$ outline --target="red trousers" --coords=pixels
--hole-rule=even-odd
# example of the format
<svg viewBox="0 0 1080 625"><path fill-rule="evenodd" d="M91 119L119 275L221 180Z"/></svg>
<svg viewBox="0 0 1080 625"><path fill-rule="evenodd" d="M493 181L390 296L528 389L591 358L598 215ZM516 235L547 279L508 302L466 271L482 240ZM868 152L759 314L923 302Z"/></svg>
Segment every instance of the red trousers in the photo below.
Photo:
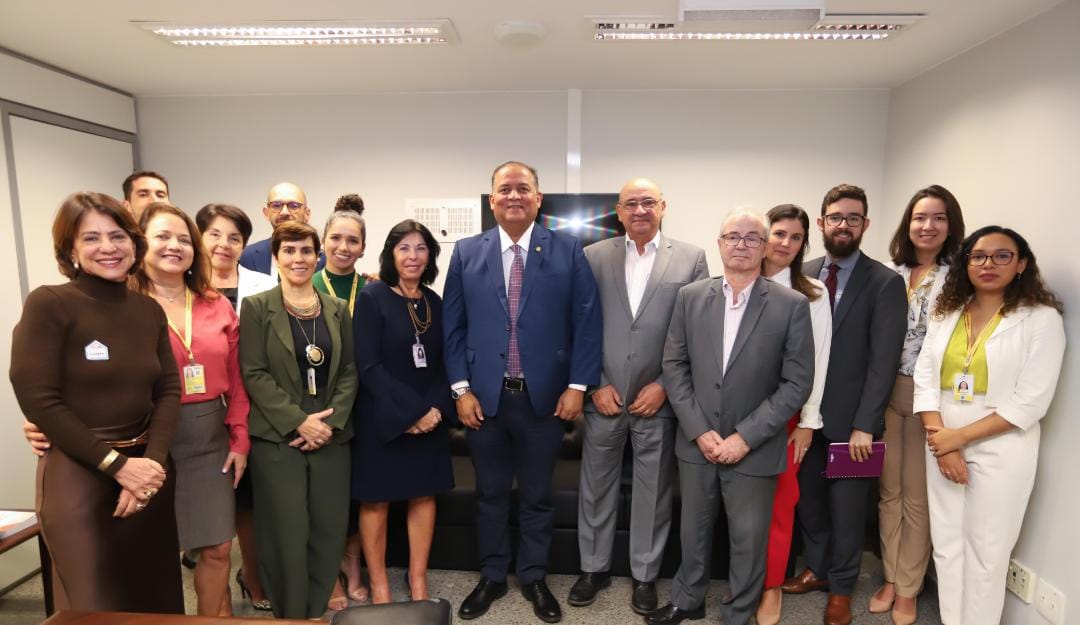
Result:
<svg viewBox="0 0 1080 625"><path fill-rule="evenodd" d="M799 498L798 471L799 465L794 462L794 451L792 445L787 446L787 465L785 471L778 476L768 540L765 583L766 589L780 586L785 579L793 532L795 508ZM789 422L786 429L789 435L797 426L800 416L798 411Z"/></svg>

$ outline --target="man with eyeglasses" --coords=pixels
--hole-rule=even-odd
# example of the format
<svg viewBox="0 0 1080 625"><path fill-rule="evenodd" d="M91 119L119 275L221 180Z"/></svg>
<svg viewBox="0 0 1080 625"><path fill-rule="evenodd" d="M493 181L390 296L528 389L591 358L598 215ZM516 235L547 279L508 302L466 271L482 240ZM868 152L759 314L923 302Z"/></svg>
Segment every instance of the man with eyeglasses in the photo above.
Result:
<svg viewBox="0 0 1080 625"><path fill-rule="evenodd" d="M286 181L272 186L268 193L267 202L263 209L263 213L272 228L292 219L306 224L310 217L310 209L307 205L305 192L297 185ZM276 276L276 268L273 261L269 238L249 244L242 252L238 263L244 268L265 274ZM320 252L316 270L322 269L325 264L325 256Z"/></svg>
<svg viewBox="0 0 1080 625"><path fill-rule="evenodd" d="M777 476L785 470L787 461L787 421L805 402L811 392L814 370L814 348L808 299L797 291L776 285L760 275L768 226L764 216L741 208L726 218L718 241L725 275L684 286L677 294L662 360L663 384L679 424L675 444L682 501L680 534L683 560L672 582L670 603L646 615L648 625L674 625L686 619L703 619L718 504L722 501L728 527L730 595L719 606L727 625L747 625L755 611L764 585L766 550Z"/></svg>
<svg viewBox="0 0 1080 625"><path fill-rule="evenodd" d="M578 539L582 574L569 592L568 602L575 607L591 605L600 591L610 585L610 566L615 534L624 448L629 437L633 459L633 485L630 512L629 560L633 581L631 608L641 615L657 608L656 583L670 527L674 463L675 420L661 377L661 356L676 295L681 286L709 277L706 256L701 248L662 236L659 229L667 207L657 183L641 178L629 181L621 188L616 213L627 234L589 245L584 251L598 284L603 320L603 364L599 387L594 388L586 405L578 516Z"/></svg>
<svg viewBox="0 0 1080 625"><path fill-rule="evenodd" d="M804 274L824 281L833 310L833 331L831 354L821 405L823 428L816 431L799 471L800 498L797 507L805 548L807 569L782 584L783 592L798 594L824 589L830 592L824 618L825 625L848 625L852 620L850 601L859 573L869 503L868 496L875 478L825 479L822 474L826 467L829 443L846 442L851 459L860 462L870 458L872 441L883 434L884 414L892 389L906 331L906 289L902 278L895 272L860 252L861 239L868 227L866 191L856 186L843 184L830 189L825 195L817 225L822 229L826 256L805 263Z"/></svg>

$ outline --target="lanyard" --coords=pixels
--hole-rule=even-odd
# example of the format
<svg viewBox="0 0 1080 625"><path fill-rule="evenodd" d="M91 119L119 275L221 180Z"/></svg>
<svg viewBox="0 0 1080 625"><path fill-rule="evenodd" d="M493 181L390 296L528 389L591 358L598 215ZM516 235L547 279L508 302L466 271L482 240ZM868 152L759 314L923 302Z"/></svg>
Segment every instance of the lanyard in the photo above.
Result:
<svg viewBox="0 0 1080 625"><path fill-rule="evenodd" d="M181 334L173 322L171 318L167 317L168 326L180 339L187 353L190 362L194 363L195 361L191 347L192 343L192 313L193 303L192 290L185 288L185 321L184 332Z"/></svg>
<svg viewBox="0 0 1080 625"><path fill-rule="evenodd" d="M350 318L353 317L357 290L359 281L359 274L354 271L354 274L351 289L348 300L348 306L350 314ZM324 266L321 272L322 277L329 294L334 297L341 299L336 293L330 279L327 271Z"/></svg>
<svg viewBox="0 0 1080 625"><path fill-rule="evenodd" d="M972 328L971 315L969 311L965 309L964 313L964 317L967 345L967 351L965 357L963 368L963 372L966 374L970 365L979 346L987 340L993 329L995 320L1000 316L1001 306L999 306L992 317L986 324L974 342L972 342Z"/></svg>

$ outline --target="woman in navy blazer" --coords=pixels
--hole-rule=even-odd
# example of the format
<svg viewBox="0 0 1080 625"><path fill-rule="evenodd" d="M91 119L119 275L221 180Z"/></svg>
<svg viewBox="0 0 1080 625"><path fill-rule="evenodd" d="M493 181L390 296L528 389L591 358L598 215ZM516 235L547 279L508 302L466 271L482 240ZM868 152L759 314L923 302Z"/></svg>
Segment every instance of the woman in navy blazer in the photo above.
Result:
<svg viewBox="0 0 1080 625"><path fill-rule="evenodd" d="M1039 422L1051 404L1061 366L1065 344L1061 302L1043 285L1030 245L1017 232L997 226L986 226L966 238L944 284L915 369L914 411L921 417L928 433L927 480L932 542L938 577L940 615L944 625L983 625L1000 622L1009 556L1018 538L1035 477L1040 435Z"/></svg>

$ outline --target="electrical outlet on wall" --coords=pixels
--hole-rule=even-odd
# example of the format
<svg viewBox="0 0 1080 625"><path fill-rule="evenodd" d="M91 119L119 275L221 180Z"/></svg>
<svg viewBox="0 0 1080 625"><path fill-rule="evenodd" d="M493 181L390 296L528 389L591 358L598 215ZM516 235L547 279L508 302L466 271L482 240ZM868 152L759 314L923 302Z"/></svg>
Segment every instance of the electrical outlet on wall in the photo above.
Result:
<svg viewBox="0 0 1080 625"><path fill-rule="evenodd" d="M1033 571L1013 558L1010 562L1007 575L1006 587L1023 601L1028 604L1032 603L1036 584L1036 577Z"/></svg>
<svg viewBox="0 0 1080 625"><path fill-rule="evenodd" d="M1035 605L1037 612L1054 625L1065 625L1065 597L1063 593L1044 580L1039 580L1035 595Z"/></svg>

